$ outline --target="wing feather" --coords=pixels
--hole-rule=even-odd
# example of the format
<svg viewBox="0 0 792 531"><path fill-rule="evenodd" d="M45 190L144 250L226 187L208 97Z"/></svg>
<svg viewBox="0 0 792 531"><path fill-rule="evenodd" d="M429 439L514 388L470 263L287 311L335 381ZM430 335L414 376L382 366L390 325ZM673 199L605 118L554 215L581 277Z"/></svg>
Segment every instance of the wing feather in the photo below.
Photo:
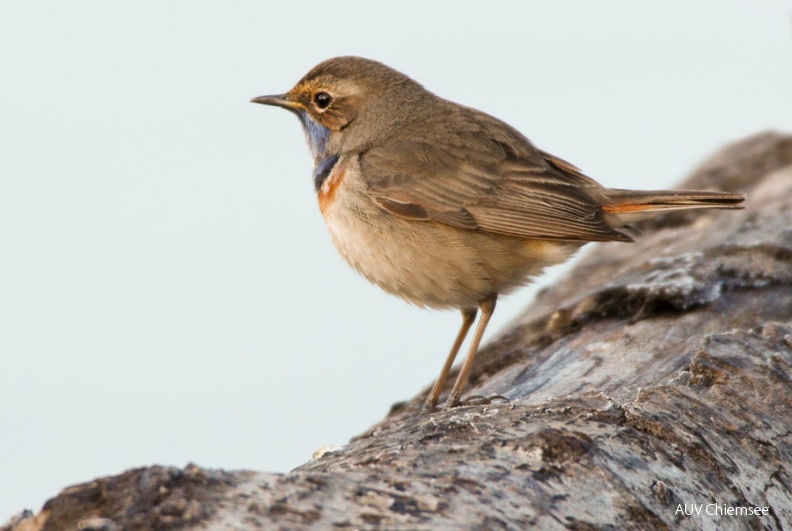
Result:
<svg viewBox="0 0 792 531"><path fill-rule="evenodd" d="M633 240L630 236L608 225L605 221L597 192L603 188L569 163L538 150L519 133L488 115L463 107L468 116L454 116L456 126L464 118L465 127L448 126L440 138L423 138L413 132L361 153L360 162L371 195L390 213L415 220L438 222L461 229L482 231L525 238L580 241Z"/></svg>

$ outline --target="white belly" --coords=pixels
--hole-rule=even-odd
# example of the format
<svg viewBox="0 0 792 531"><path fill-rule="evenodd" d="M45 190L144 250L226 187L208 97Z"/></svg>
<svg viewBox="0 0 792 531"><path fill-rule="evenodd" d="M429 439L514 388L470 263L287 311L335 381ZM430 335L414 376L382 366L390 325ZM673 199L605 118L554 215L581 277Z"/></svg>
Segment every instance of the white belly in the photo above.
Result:
<svg viewBox="0 0 792 531"><path fill-rule="evenodd" d="M477 308L480 300L494 293L503 294L526 283L546 266L566 260L581 245L577 244L528 240L458 229L434 222L407 220L386 212L365 194L365 185L350 167L335 184L332 201L327 201L326 190L320 191L320 205L333 243L345 260L368 280L388 292L417 305L438 308Z"/></svg>

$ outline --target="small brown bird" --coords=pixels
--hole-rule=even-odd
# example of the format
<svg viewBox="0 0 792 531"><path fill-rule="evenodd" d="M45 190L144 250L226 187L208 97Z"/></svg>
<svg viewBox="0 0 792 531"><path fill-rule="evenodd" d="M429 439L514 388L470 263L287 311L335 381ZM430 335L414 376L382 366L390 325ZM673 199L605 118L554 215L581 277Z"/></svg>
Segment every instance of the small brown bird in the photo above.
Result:
<svg viewBox="0 0 792 531"><path fill-rule="evenodd" d="M737 209L745 197L740 194L711 191L637 191L605 188L571 164L537 148L515 128L480 111L441 99L407 76L381 63L358 57L338 57L318 64L286 94L254 98L252 102L282 107L298 115L315 161L313 177L320 208L335 246L347 262L364 277L386 291L421 307L461 309L462 325L438 379L425 402L425 410L434 410L451 366L480 308L482 313L466 359L447 400L446 408L458 405L483 334L494 311L497 298L527 283L546 267L568 260L583 244L593 241L634 241L624 228L633 222L672 210L714 208Z"/></svg>

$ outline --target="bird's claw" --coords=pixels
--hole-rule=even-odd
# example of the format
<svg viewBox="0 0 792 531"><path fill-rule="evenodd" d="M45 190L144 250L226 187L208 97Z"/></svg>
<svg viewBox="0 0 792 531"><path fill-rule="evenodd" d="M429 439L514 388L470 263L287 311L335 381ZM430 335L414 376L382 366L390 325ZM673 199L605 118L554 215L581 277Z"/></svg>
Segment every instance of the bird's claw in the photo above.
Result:
<svg viewBox="0 0 792 531"><path fill-rule="evenodd" d="M498 394L492 394L488 396L478 395L472 395L461 401L446 407L470 406L481 405L489 405L497 401L501 401L504 403L510 403L510 400L505 396Z"/></svg>

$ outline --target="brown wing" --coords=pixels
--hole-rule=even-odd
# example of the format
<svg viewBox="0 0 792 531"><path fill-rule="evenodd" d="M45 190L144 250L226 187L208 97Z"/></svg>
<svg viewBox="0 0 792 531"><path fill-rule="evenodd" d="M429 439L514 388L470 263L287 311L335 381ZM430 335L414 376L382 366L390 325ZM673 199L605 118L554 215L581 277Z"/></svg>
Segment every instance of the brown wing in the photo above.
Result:
<svg viewBox="0 0 792 531"><path fill-rule="evenodd" d="M497 138L484 127L474 125L454 135L446 134L441 140L410 137L392 140L384 145L372 148L361 155L360 160L371 193L383 208L396 215L419 221L434 221L462 229L483 231L525 238L582 241L633 241L630 236L606 225L600 203L588 193L602 188L570 164L538 150L512 129L497 128L504 138Z"/></svg>

